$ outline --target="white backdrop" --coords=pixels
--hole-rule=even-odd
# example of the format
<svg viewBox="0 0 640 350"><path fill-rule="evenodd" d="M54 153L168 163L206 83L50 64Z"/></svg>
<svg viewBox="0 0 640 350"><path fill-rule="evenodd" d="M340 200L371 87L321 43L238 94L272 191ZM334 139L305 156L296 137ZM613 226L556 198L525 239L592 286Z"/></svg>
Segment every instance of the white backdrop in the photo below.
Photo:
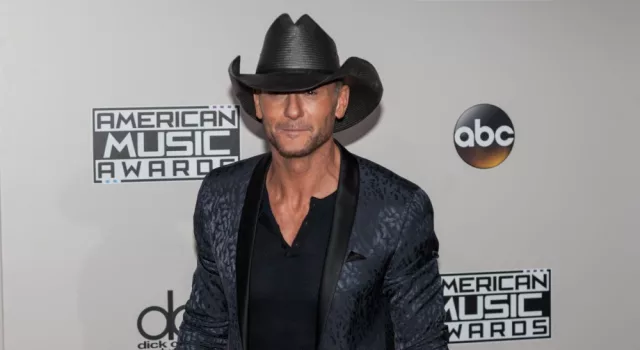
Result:
<svg viewBox="0 0 640 350"><path fill-rule="evenodd" d="M338 136L351 151L374 160L424 187L434 201L436 226L441 244L441 270L445 274L548 268L552 270L552 338L451 345L451 349L585 349L629 349L637 343L638 315L638 258L638 146L637 142L640 69L640 1L389 1L385 2L357 1L97 1L75 0L44 1L10 0L0 4L0 166L2 275L4 350L61 349L73 350L140 349L145 340L135 325L142 310L153 305L168 309L167 292L173 291L174 308L183 304L189 293L194 262L191 217L199 181L134 183L111 185L93 183L92 109L101 108L231 105L227 67L233 57L242 54L242 72L254 71L265 30L278 14L288 12L295 18L310 13L336 40L342 60L353 54L370 60L378 69L385 87L382 107L370 120ZM463 162L455 151L452 134L459 115L478 102L497 105L509 115L515 127L515 147L505 162L492 169L476 169ZM240 126L240 157L245 158L265 151L258 125L244 118ZM148 333L161 333L166 322L159 313L150 313L142 325Z"/></svg>

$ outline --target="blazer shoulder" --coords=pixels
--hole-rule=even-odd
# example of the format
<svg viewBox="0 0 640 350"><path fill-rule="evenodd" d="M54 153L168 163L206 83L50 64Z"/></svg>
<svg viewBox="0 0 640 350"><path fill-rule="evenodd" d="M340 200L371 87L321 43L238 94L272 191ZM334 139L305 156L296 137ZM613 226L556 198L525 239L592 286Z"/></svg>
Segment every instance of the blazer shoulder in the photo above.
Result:
<svg viewBox="0 0 640 350"><path fill-rule="evenodd" d="M389 203L395 202L401 205L405 205L410 202L416 200L425 204L431 205L431 201L425 190L414 182L392 170L372 160L356 155L359 165L361 185L365 191L360 191L363 193L369 193Z"/></svg>

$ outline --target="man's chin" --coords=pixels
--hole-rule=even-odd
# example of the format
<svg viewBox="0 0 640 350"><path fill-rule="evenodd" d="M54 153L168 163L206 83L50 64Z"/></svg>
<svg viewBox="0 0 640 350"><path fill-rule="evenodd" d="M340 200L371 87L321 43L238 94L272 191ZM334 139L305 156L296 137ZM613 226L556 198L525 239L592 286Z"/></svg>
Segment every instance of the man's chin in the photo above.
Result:
<svg viewBox="0 0 640 350"><path fill-rule="evenodd" d="M302 157L308 154L308 150L309 146L307 140L303 140L302 138L296 139L289 139L286 137L276 137L269 140L272 145L282 157L289 158Z"/></svg>
<svg viewBox="0 0 640 350"><path fill-rule="evenodd" d="M271 144L282 157L287 158L299 158L309 156L321 146L325 142L319 142L320 140L315 138L305 137L303 138L289 139L285 137L276 137L278 136L268 139Z"/></svg>
<svg viewBox="0 0 640 350"><path fill-rule="evenodd" d="M285 158L299 158L307 156L313 152L313 150L312 150L307 147L276 147L277 150L280 155Z"/></svg>

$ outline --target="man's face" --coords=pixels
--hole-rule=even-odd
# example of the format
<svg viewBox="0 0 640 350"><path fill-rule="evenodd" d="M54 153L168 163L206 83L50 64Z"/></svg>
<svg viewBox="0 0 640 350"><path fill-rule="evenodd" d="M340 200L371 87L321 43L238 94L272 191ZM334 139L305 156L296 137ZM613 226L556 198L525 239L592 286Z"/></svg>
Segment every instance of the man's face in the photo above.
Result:
<svg viewBox="0 0 640 350"><path fill-rule="evenodd" d="M303 157L312 153L332 137L335 118L341 119L344 115L348 103L349 91L347 85L338 85L331 83L309 91L293 93L276 93L262 92L254 94L254 99L257 117L262 120L266 136L270 144L285 158Z"/></svg>

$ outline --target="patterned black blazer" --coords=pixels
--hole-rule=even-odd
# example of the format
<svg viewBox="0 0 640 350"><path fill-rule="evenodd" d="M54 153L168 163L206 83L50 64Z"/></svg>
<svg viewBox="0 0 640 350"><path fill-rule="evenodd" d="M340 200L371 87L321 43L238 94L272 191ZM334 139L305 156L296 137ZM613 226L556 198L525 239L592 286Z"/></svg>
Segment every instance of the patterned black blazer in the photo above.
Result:
<svg viewBox="0 0 640 350"><path fill-rule="evenodd" d="M420 187L378 164L349 152L336 141L341 153L341 162L336 206L320 290L317 349L329 350L354 349L370 350L385 349L448 350L448 334L444 319L443 289L438 267L438 240L434 231L433 210L429 197ZM194 217L195 237L197 245L197 265L193 277L192 289L183 314L183 321L180 325L177 350L198 350L211 349L247 350L248 284L254 235L265 177L271 159L270 152L212 170L203 180L196 202Z"/></svg>

